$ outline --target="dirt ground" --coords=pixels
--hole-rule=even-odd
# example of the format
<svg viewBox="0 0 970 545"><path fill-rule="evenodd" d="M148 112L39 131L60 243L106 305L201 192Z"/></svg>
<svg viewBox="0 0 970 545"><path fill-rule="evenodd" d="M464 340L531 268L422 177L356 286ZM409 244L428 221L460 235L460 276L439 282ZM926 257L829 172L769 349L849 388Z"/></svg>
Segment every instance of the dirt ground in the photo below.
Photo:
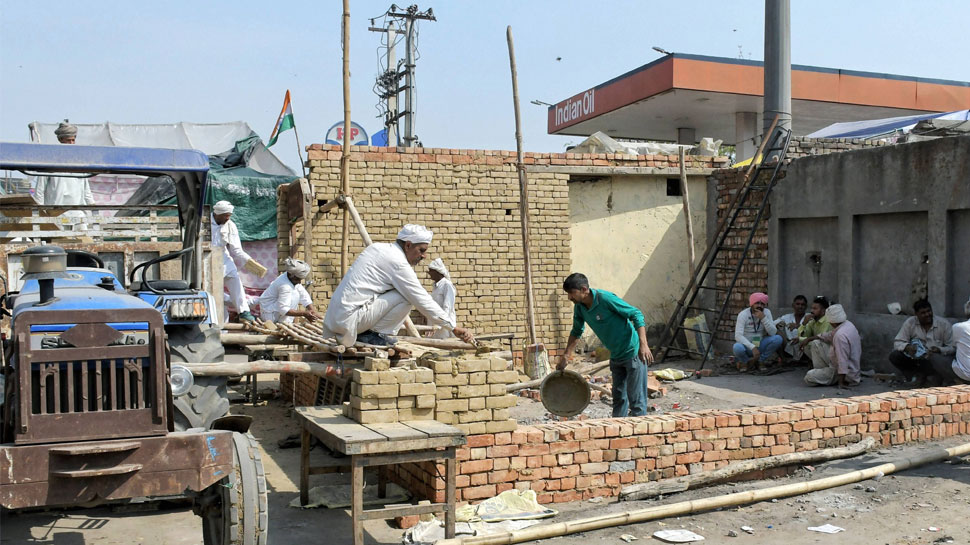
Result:
<svg viewBox="0 0 970 545"><path fill-rule="evenodd" d="M706 537L708 543L769 544L921 544L944 543L947 536L955 543L970 543L970 526L965 519L970 505L970 464L936 463L856 485L848 485L808 495L648 523L600 530L556 539L552 543L584 545L590 541L621 543L623 533L654 542L650 534L661 529L686 528ZM149 543L163 545L201 545L201 522L187 506L151 503L80 510L57 510L14 513L4 512L0 518L0 544L55 544L60 545ZM277 398L260 407L234 402L232 412L254 415L253 433L262 446L269 490L271 545L320 541L321 534L334 545L351 543L349 510L343 509L295 509L286 505L298 495L299 449L279 449L276 441L298 431L286 402ZM670 411L673 403L679 403L683 410L764 405L815 399L824 396L850 396L889 390L889 385L868 379L860 387L840 392L835 388L810 388L801 384L802 369L765 377L731 375L668 383L668 396L650 401L661 411ZM930 448L963 443L963 437L947 441L885 450L854 459L829 463L776 480L746 482L687 492L657 500L618 503L614 500L554 505L561 513L549 522L587 517L829 476L891 460ZM365 523L365 542L386 544L401 543L402 531L381 520ZM546 415L540 404L522 397L515 413L524 419L544 420ZM347 475L313 476L311 486L350 483ZM845 528L844 532L832 536L809 531L805 528L828 523ZM587 410L591 416L608 414L610 407L599 401ZM272 377L260 382L262 392L269 394L279 385ZM310 457L326 456L321 448L315 448ZM753 535L740 530L740 526L751 526ZM733 530L739 537L726 537ZM930 532L930 526L943 530Z"/></svg>

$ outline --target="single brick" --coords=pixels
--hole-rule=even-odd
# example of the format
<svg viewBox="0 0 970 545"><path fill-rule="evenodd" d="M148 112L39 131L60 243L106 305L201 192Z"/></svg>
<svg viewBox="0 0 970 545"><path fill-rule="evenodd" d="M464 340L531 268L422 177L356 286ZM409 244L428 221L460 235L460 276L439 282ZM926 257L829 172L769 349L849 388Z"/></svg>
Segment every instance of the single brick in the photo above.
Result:
<svg viewBox="0 0 970 545"><path fill-rule="evenodd" d="M504 395L500 396L490 396L485 399L485 407L492 409L510 408L515 406L518 400L517 396L509 395Z"/></svg>
<svg viewBox="0 0 970 545"><path fill-rule="evenodd" d="M412 383L408 384L400 384L400 395L405 396L430 395L435 395L437 391L434 383Z"/></svg>
<svg viewBox="0 0 970 545"><path fill-rule="evenodd" d="M380 384L378 385L360 385L360 392L359 396L363 398L397 398L399 391L399 385L395 384Z"/></svg>
<svg viewBox="0 0 970 545"><path fill-rule="evenodd" d="M399 421L399 410L377 410L375 411L364 411L360 412L358 421L363 424L380 423L393 423Z"/></svg>
<svg viewBox="0 0 970 545"><path fill-rule="evenodd" d="M390 362L388 359L380 358L369 357L365 357L364 362L364 366L365 370L370 371L387 371L390 367Z"/></svg>
<svg viewBox="0 0 970 545"><path fill-rule="evenodd" d="M456 361L459 374L460 373L471 373L476 372L489 371L492 363L488 360L482 359L465 359L461 358Z"/></svg>
<svg viewBox="0 0 970 545"><path fill-rule="evenodd" d="M369 371L357 369L352 370L352 381L357 384L366 385L378 384L380 381L380 373L376 371Z"/></svg>
<svg viewBox="0 0 970 545"><path fill-rule="evenodd" d="M420 395L415 397L415 406L418 408L435 408L436 404L436 399L434 395Z"/></svg>
<svg viewBox="0 0 970 545"><path fill-rule="evenodd" d="M397 408L401 409L404 408L410 409L416 406L416 400L414 396L406 396L397 398Z"/></svg>

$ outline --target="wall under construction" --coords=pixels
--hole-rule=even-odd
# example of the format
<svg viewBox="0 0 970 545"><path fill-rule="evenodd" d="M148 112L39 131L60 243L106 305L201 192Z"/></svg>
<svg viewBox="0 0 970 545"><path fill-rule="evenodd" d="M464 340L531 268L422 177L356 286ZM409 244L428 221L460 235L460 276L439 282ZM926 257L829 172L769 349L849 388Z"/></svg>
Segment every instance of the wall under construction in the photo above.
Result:
<svg viewBox="0 0 970 545"><path fill-rule="evenodd" d="M885 446L970 434L970 385L893 392L840 399L828 399L780 406L674 413L665 415L564 422L520 427L514 431L469 436L467 445L458 449L458 500L478 502L510 489L535 490L540 503L572 502L599 496L617 496L623 486L709 471L739 461L847 445L871 436ZM393 478L417 495L444 502L444 465L429 462L394 465Z"/></svg>

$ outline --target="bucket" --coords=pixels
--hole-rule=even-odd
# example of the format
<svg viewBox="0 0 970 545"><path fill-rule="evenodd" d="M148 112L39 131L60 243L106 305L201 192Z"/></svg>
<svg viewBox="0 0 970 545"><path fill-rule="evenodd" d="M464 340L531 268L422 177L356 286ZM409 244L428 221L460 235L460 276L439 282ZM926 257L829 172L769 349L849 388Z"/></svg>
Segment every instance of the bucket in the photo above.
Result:
<svg viewBox="0 0 970 545"><path fill-rule="evenodd" d="M580 414L589 404L591 393L590 386L581 374L568 370L556 370L546 376L540 386L541 401L545 408L552 414L563 417L570 417Z"/></svg>

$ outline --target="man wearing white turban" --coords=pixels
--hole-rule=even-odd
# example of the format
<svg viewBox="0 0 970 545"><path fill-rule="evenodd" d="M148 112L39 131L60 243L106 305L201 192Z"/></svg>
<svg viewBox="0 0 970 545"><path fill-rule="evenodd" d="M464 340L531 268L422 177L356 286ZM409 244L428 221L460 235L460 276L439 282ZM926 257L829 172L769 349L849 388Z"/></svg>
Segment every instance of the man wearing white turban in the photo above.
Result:
<svg viewBox="0 0 970 545"><path fill-rule="evenodd" d="M310 271L309 265L303 261L291 258L287 258L284 262L285 272L281 273L269 286L259 298L260 315L263 320L275 322L292 322L295 316L301 316L312 322L320 318L313 307L311 297L302 284L303 280L307 277ZM304 310L298 310L299 305L304 306Z"/></svg>
<svg viewBox="0 0 970 545"><path fill-rule="evenodd" d="M819 339L831 345L829 359L831 367L811 370L805 376L806 383L813 385L828 385L837 384L840 388L856 385L861 381L861 338L856 327L848 320L842 305L835 304L828 307L825 312L825 316L833 330L820 334Z"/></svg>
<svg viewBox="0 0 970 545"><path fill-rule="evenodd" d="M955 357L951 365L952 378L955 382L970 383L970 299L965 304L964 309L965 321L952 325L953 343L956 348Z"/></svg>
<svg viewBox="0 0 970 545"><path fill-rule="evenodd" d="M441 258L436 258L429 265L429 275L435 283L431 293L432 298L448 315L453 322L456 321L456 315L455 304L457 292L455 287L451 280L450 273ZM452 332L445 328L437 328L431 336L434 338L444 339L453 337Z"/></svg>
<svg viewBox="0 0 970 545"><path fill-rule="evenodd" d="M223 248L224 285L228 288L231 303L235 308L241 321L254 321L238 272L237 263L241 263L246 270L260 277L266 274L267 269L258 263L242 249L238 229L234 222L230 219L235 208L229 201L219 201L212 207L211 224L211 247L216 248Z"/></svg>
<svg viewBox="0 0 970 545"><path fill-rule="evenodd" d="M45 205L95 205L95 200L88 179L84 177L52 175L54 176L38 176L36 180L34 197L38 204ZM54 132L60 144L75 144L78 128L65 119ZM83 223L88 214L80 210L68 210L62 216L73 219L75 230L85 230L87 226Z"/></svg>
<svg viewBox="0 0 970 545"><path fill-rule="evenodd" d="M429 325L447 328L468 343L474 339L470 330L458 327L454 319L433 300L418 279L414 267L423 259L434 234L424 226L408 224L401 229L394 243L375 243L364 249L351 266L333 294L324 318L324 335L336 337L340 344L351 346L356 342L379 345L394 344L387 336L396 334L412 309L416 308L428 319Z"/></svg>

